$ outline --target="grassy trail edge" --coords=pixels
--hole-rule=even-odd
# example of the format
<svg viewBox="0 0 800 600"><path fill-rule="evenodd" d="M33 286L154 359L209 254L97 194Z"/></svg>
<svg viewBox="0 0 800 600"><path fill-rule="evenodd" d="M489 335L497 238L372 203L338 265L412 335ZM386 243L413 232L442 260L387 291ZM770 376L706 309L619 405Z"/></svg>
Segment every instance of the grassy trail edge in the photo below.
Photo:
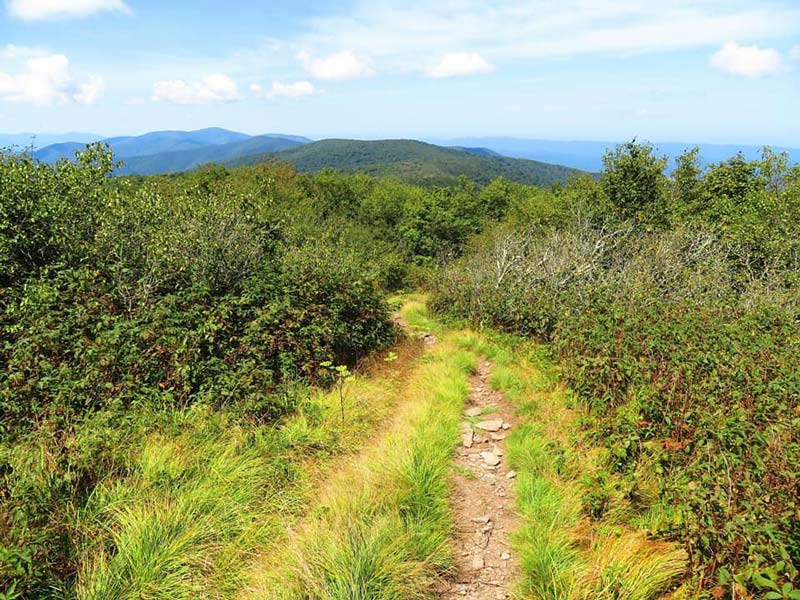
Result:
<svg viewBox="0 0 800 600"><path fill-rule="evenodd" d="M384 600L412 600L430 598L439 580L452 566L451 543L453 522L449 502L453 450L457 441L464 403L469 395L468 375L476 369L476 354L458 347L457 339L460 333L446 330L428 318L424 301L412 298L405 303L400 315L411 331L425 331L437 338L436 344L428 350L421 363L409 376L403 388L403 397L391 426L378 442L343 468L321 493L317 508L290 535L284 550L271 559L272 568L264 570L258 583L246 591L243 597L282 600L308 598L335 600L377 598Z"/></svg>
<svg viewBox="0 0 800 600"><path fill-rule="evenodd" d="M551 363L545 346L511 336L487 332L467 333L459 338L459 346L494 362L490 384L516 405L519 421L506 443L510 462L517 473L516 500L523 524L513 537L513 547L520 558L522 577L515 592L517 598L544 600L653 600L664 597L683 598L686 590L674 588L686 569L687 558L683 548L653 539L627 500L614 494L614 481L606 481L599 449L588 444L578 425L580 411L574 398L561 381L557 368ZM603 517L595 520L586 510L593 501L605 503Z"/></svg>

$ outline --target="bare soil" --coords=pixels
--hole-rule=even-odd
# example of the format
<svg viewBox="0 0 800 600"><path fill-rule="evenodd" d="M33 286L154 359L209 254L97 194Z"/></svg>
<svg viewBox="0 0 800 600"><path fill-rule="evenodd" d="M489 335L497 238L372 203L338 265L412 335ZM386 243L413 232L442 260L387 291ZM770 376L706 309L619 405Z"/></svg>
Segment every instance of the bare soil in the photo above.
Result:
<svg viewBox="0 0 800 600"><path fill-rule="evenodd" d="M491 365L488 361L481 361L477 373L469 380L472 390L469 403L465 409L463 441L456 454L456 470L451 505L455 514L456 530L455 547L456 569L439 594L442 599L498 600L511 597L513 582L517 579L518 565L508 537L517 529L519 519L515 511L514 491L515 475L508 466L505 448L505 438L511 431L515 423L513 408L502 393L492 390L489 384Z"/></svg>

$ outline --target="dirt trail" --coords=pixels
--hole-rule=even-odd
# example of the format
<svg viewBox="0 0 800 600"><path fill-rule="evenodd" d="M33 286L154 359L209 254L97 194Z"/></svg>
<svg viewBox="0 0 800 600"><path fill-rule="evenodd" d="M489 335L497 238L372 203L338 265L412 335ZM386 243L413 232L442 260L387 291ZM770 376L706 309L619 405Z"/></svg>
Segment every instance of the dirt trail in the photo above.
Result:
<svg viewBox="0 0 800 600"><path fill-rule="evenodd" d="M518 570L516 559L510 545L509 537L519 524L515 510L514 493L515 473L508 468L505 447L505 437L509 434L514 423L513 408L500 392L493 391L489 384L491 364L481 360L477 373L470 380L472 390L469 403L466 408L462 442L456 454L456 473L452 503L457 528L455 541L456 569L440 596L443 600L460 599L487 600L509 598Z"/></svg>

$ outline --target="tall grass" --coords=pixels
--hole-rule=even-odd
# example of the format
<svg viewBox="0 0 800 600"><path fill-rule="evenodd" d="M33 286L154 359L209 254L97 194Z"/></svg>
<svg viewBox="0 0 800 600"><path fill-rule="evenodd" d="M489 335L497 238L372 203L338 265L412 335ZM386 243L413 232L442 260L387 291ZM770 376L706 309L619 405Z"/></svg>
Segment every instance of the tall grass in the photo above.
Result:
<svg viewBox="0 0 800 600"><path fill-rule="evenodd" d="M432 586L453 564L448 542L452 533L452 519L448 503L452 450L457 439L462 408L469 391L467 376L475 367L474 355L455 346L448 335L426 357L424 363L412 374L403 390L405 401L385 436L335 477L321 493L321 501L313 515L297 528L284 551L274 556L247 596L273 600L305 599L332 600L411 600L430 597ZM423 307L414 307L404 314L411 324L431 329Z"/></svg>
<svg viewBox="0 0 800 600"><path fill-rule="evenodd" d="M251 580L253 563L285 541L288 529L316 503L317 486L324 472L345 454L357 452L386 419L398 401L397 383L403 373L418 363L419 351L412 343L394 348L401 359L390 364L376 359L370 376L358 376L347 382L344 392L346 420L341 422L338 393L313 392L299 404L298 410L277 426L250 421L236 413L197 406L176 413L141 438L141 444L129 448L123 467L97 486L88 501L73 517L72 526L81 539L75 595L82 600L140 600L204 598L234 598Z"/></svg>

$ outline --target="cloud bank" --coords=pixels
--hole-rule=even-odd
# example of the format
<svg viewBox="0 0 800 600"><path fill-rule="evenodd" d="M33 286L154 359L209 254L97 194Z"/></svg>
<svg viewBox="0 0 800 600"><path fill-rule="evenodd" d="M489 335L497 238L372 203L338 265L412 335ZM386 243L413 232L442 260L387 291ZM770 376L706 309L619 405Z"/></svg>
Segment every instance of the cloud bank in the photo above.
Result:
<svg viewBox="0 0 800 600"><path fill-rule="evenodd" d="M103 80L98 77L93 77L86 81L76 81L71 74L69 60L65 55L50 53L44 50L10 45L0 51L0 57L16 66L12 73L0 69L0 100L31 103L40 106L71 102L83 104L94 104L101 96L105 88Z"/></svg>
<svg viewBox="0 0 800 600"><path fill-rule="evenodd" d="M445 54L438 63L427 71L428 75L435 78L440 78L478 74L485 74L493 72L496 69L477 53L473 52L458 52Z"/></svg>
<svg viewBox="0 0 800 600"><path fill-rule="evenodd" d="M308 51L303 51L298 54L298 58L309 75L315 79L326 80L347 80L374 76L375 72L371 69L367 62L358 57L355 53L349 50L345 50L322 58L313 59Z"/></svg>
<svg viewBox="0 0 800 600"><path fill-rule="evenodd" d="M184 105L201 104L220 102L234 102L241 99L237 84L227 75L222 73L214 73L206 76L199 81L191 82L181 79L156 81L153 88L152 100Z"/></svg>
<svg viewBox="0 0 800 600"><path fill-rule="evenodd" d="M128 14L132 12L123 0L8 0L7 9L10 16L25 21L30 21L85 17L100 12L118 12Z"/></svg>

